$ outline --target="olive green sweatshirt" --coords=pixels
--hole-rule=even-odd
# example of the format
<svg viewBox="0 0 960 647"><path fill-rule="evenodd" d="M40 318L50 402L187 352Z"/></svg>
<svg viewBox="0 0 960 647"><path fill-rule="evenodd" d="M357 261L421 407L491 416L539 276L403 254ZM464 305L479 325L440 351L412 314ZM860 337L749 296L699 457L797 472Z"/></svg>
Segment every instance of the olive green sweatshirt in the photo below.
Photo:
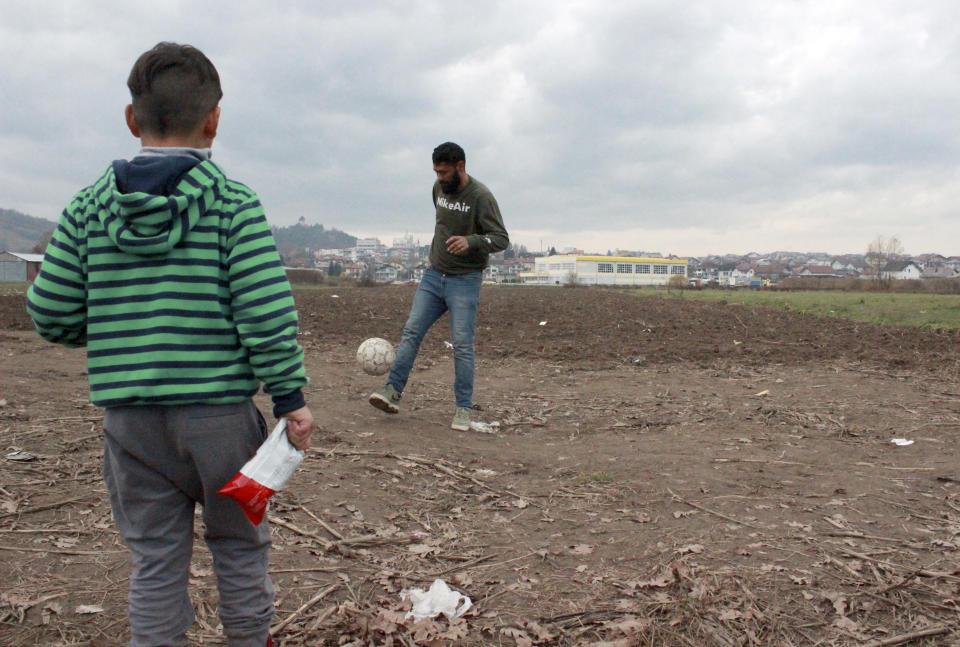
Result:
<svg viewBox="0 0 960 647"><path fill-rule="evenodd" d="M435 232L429 255L430 264L436 269L447 274L461 274L484 270L490 254L507 248L509 241L496 199L485 185L471 177L467 185L452 193L443 193L438 182L434 183L432 194L436 212ZM448 238L457 235L466 236L470 247L466 254L456 255L447 251L446 242Z"/></svg>

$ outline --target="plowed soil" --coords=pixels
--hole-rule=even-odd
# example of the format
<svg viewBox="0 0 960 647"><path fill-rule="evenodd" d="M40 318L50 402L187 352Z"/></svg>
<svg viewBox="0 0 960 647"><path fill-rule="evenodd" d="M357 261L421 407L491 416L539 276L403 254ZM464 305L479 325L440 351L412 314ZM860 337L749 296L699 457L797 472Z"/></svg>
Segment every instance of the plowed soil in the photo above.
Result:
<svg viewBox="0 0 960 647"><path fill-rule="evenodd" d="M960 469L957 461L960 426L960 336L673 298L644 298L629 290L484 287L477 327L476 417L486 428L461 434L451 430L453 369L446 317L426 337L397 415L384 415L365 401L383 379L362 374L353 357L360 342L375 335L396 342L412 301L413 286L300 290L296 294L309 375L308 401L320 426L307 459L269 508L274 544L272 567L277 590L275 642L280 645L885 645L960 645ZM129 638L126 622L127 552L115 531L100 474L102 412L89 404L83 351L46 344L34 334L19 294L0 295L0 441L0 645L123 645ZM190 633L194 645L224 645L216 613L216 586L198 520L191 584L198 619ZM460 619L408 620L403 590L429 588L436 578L470 598L474 606Z"/></svg>

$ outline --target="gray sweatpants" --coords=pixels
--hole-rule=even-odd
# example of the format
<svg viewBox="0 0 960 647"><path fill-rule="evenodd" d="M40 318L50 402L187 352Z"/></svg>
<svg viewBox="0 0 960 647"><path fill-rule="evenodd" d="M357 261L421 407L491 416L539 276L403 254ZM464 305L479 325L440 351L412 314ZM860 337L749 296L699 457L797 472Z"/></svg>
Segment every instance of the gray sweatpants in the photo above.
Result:
<svg viewBox="0 0 960 647"><path fill-rule="evenodd" d="M274 590L268 572L270 537L267 520L255 528L234 500L216 493L256 451L267 435L266 423L251 401L227 405L137 406L106 409L104 424L105 438L104 475L116 524L131 553L132 570L129 593L130 647L179 647L187 645L186 632L195 618L187 589L193 541L194 507L201 504L205 529L204 538L212 554L219 595L219 615L230 647L264 647L273 615Z"/></svg>

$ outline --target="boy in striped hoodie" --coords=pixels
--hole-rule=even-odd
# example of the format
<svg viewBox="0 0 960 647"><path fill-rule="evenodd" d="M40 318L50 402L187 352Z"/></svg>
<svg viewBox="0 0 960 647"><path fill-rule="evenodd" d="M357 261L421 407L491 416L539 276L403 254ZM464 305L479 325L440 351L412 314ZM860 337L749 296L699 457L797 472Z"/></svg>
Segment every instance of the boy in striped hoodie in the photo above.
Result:
<svg viewBox="0 0 960 647"><path fill-rule="evenodd" d="M195 504L202 505L205 541L211 550L220 598L219 614L230 647L268 646L275 594L267 571L270 541L268 525L252 526L236 502L216 493L252 457L267 434L267 425L251 400L261 386L272 396L274 416L286 418L288 439L299 449L306 449L315 423L301 391L307 382L293 296L261 205L254 191L230 178L209 158L220 115L221 88L217 70L202 52L190 46L162 42L138 58L127 81L133 102L125 108L128 128L144 147L131 161L114 161L96 182L78 192L63 213L46 252L41 271L28 292L28 310L41 337L67 346L86 346L92 403L104 408L104 477L117 525L131 552L130 604L131 646L184 645L194 614L187 591Z"/></svg>

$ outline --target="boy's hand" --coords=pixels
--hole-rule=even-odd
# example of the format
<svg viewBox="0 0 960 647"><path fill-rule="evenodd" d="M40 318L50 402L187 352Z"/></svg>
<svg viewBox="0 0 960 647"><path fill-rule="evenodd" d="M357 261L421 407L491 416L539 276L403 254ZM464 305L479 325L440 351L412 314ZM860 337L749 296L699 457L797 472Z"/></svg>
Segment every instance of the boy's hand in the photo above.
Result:
<svg viewBox="0 0 960 647"><path fill-rule="evenodd" d="M308 407L304 407L282 414L281 418L285 418L287 422L286 429L287 436L292 445L299 450L305 450L309 448L310 444L310 440L314 427L314 419Z"/></svg>

